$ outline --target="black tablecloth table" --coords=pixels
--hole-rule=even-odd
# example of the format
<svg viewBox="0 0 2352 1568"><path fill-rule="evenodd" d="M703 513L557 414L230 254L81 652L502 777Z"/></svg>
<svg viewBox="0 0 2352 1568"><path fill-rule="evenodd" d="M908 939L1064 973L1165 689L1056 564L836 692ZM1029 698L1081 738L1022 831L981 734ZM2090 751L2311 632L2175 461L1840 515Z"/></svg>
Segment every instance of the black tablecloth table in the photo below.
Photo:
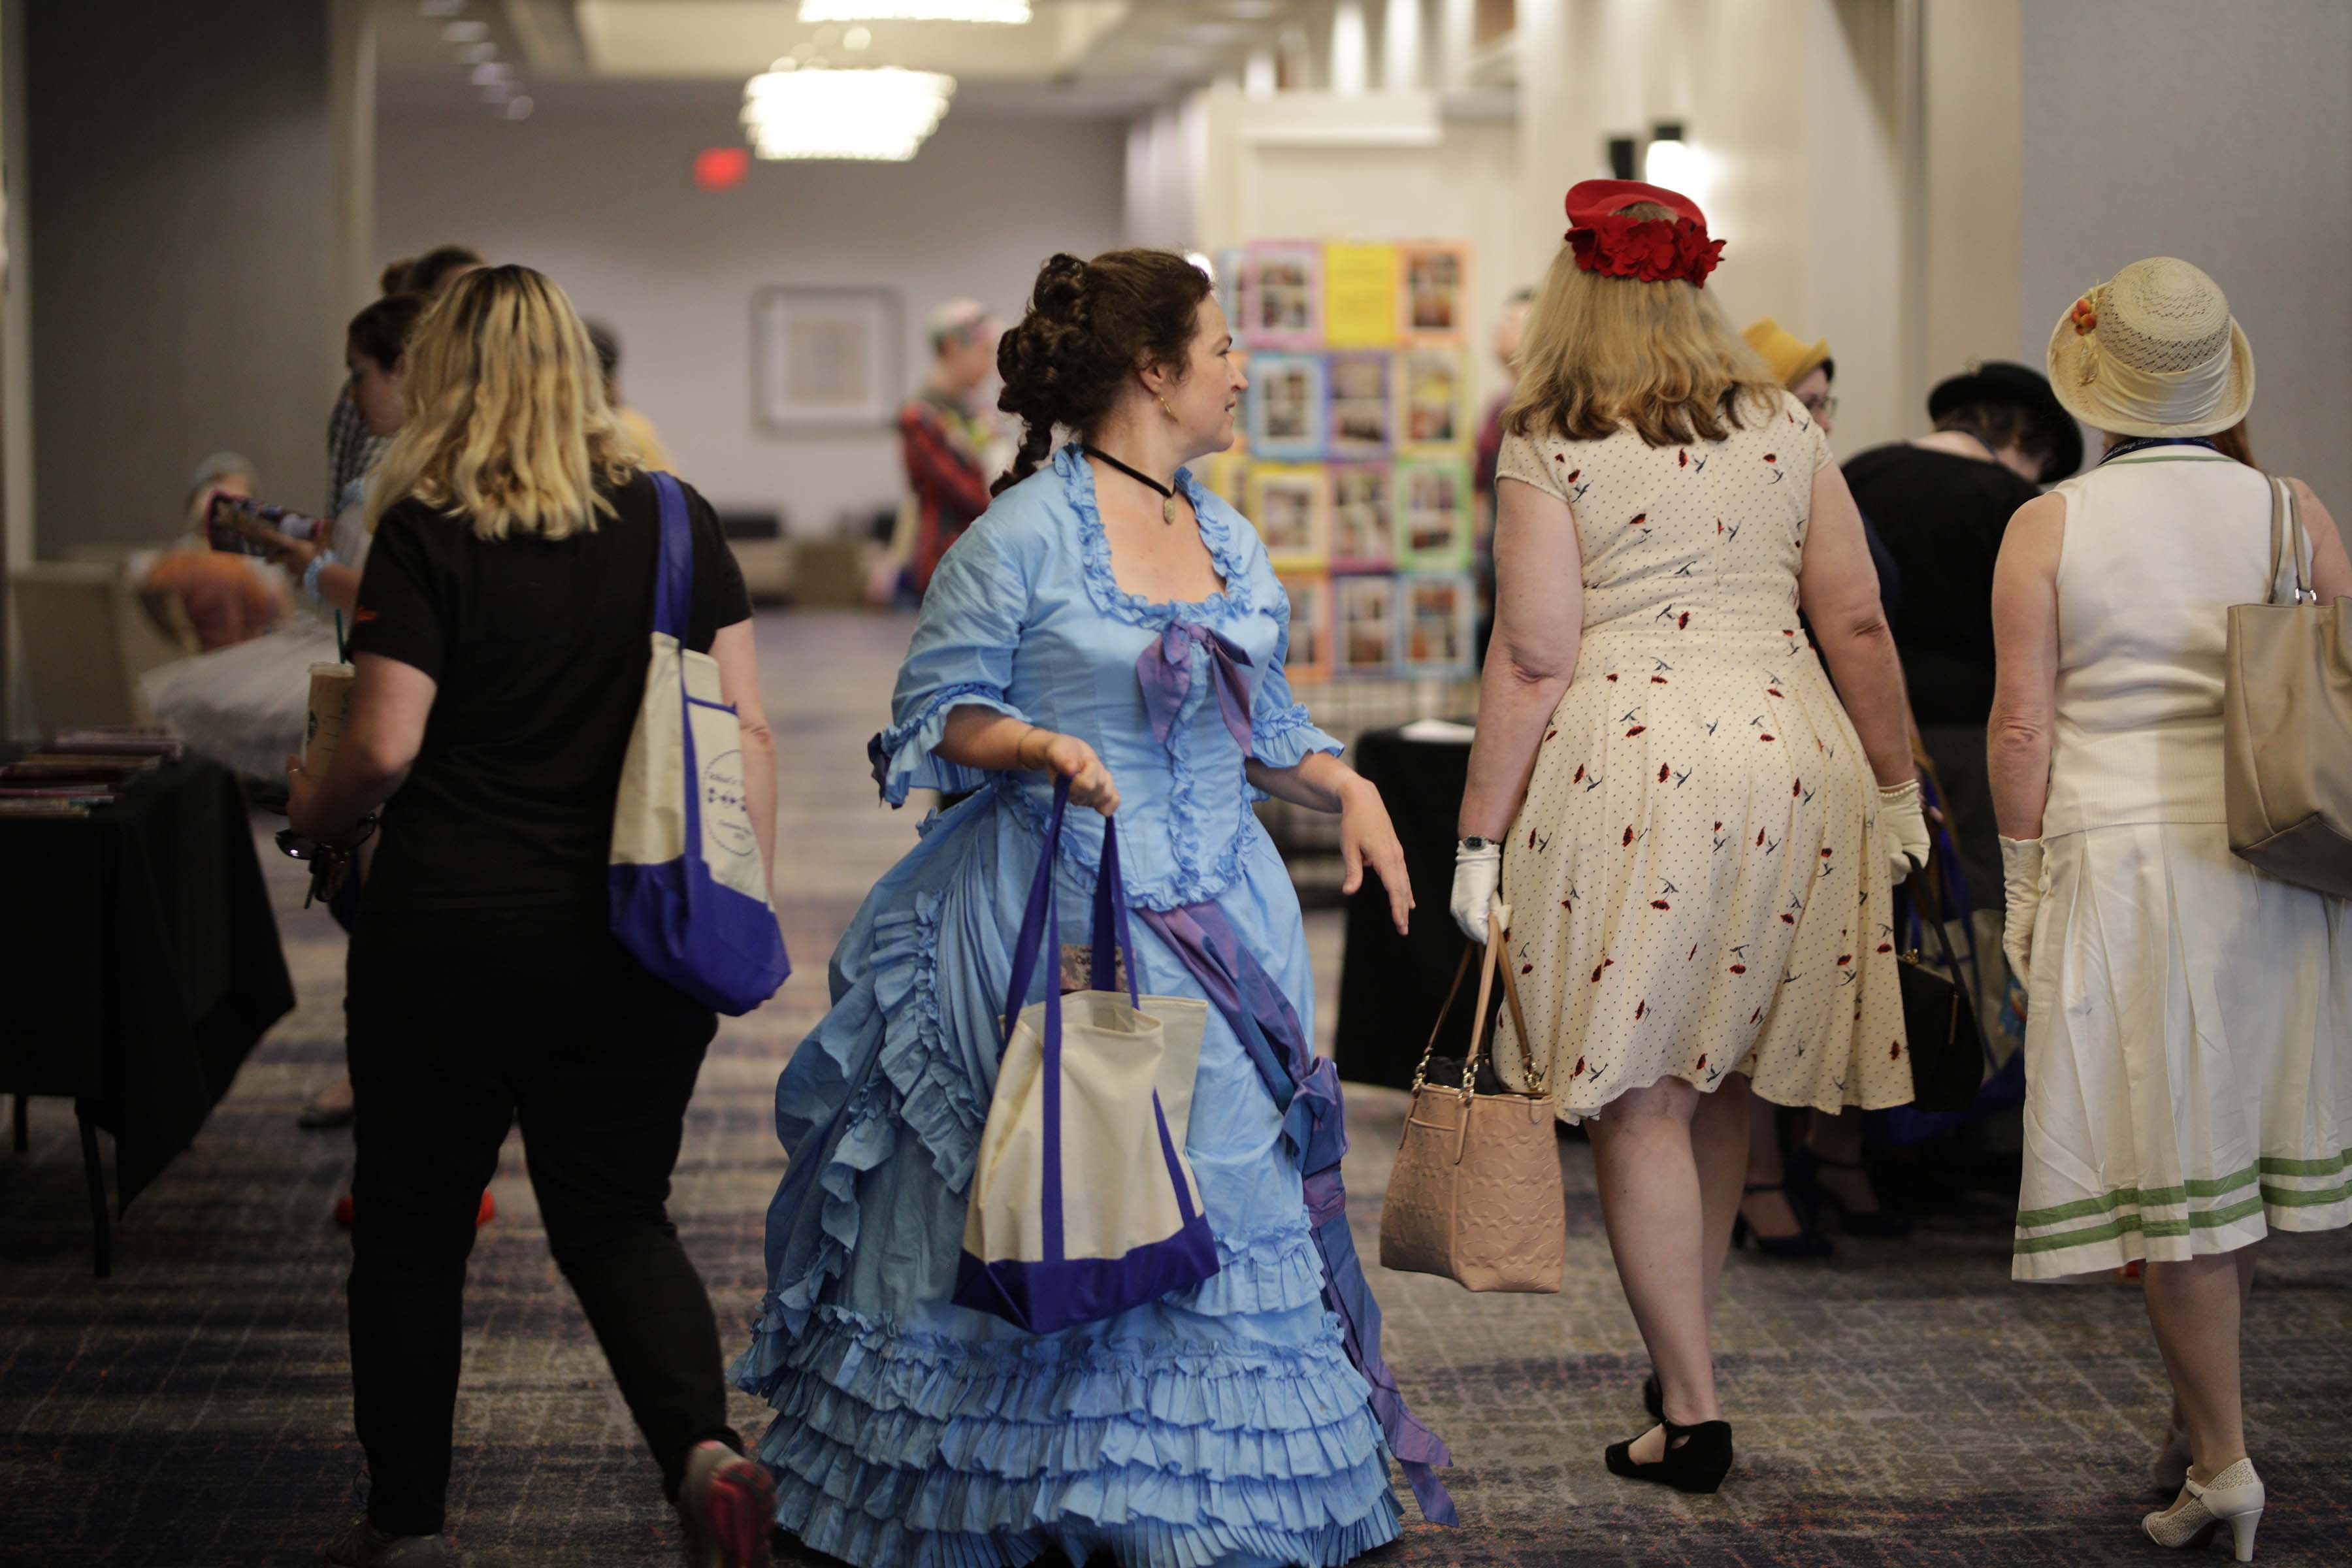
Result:
<svg viewBox="0 0 2352 1568"><path fill-rule="evenodd" d="M1458 817L1470 747L1463 741L1414 741L1402 727L1368 732L1358 739L1352 761L1357 770L1379 787L1401 840L1417 903L1408 937L1397 935L1376 878L1368 874L1365 887L1349 904L1333 1054L1342 1079L1407 1089L1458 964L1465 942L1448 913ZM1438 1038L1438 1053L1459 1058L1468 1047L1472 1006L1465 996Z"/></svg>
<svg viewBox="0 0 2352 1568"><path fill-rule="evenodd" d="M261 1036L293 1006L293 993L245 805L234 774L215 763L188 758L133 778L116 803L81 818L0 820L0 954L5 954L12 1022L0 1032L0 1089L16 1094L17 1150L23 1151L24 1096L74 1098L91 1194L97 1272L109 1273L110 1246L95 1129L114 1135L119 1209L126 1207L194 1138Z"/></svg>

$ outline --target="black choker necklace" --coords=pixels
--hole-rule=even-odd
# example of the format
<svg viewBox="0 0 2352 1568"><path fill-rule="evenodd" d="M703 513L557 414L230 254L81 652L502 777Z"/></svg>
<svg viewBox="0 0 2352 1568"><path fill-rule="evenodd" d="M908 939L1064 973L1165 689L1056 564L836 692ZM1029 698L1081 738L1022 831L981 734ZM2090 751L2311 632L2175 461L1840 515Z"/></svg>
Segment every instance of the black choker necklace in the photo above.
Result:
<svg viewBox="0 0 2352 1568"><path fill-rule="evenodd" d="M1081 452L1099 460L1163 497L1161 510L1163 522L1172 526L1175 520L1175 490L1172 486L1163 484L1089 444L1082 444Z"/></svg>

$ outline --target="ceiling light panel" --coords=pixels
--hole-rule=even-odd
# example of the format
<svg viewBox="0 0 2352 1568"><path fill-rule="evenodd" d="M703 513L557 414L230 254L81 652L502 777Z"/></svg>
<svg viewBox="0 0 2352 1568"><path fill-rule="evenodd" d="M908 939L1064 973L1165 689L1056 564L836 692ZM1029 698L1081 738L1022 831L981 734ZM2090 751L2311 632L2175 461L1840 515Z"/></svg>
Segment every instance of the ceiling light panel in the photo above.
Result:
<svg viewBox="0 0 2352 1568"><path fill-rule="evenodd" d="M910 160L944 116L956 84L952 76L893 68L772 70L752 78L746 85L742 121L754 153L762 159L889 161Z"/></svg>
<svg viewBox="0 0 2352 1568"><path fill-rule="evenodd" d="M828 23L921 21L1009 26L1026 25L1033 16L1029 0L802 0L797 16L804 26Z"/></svg>

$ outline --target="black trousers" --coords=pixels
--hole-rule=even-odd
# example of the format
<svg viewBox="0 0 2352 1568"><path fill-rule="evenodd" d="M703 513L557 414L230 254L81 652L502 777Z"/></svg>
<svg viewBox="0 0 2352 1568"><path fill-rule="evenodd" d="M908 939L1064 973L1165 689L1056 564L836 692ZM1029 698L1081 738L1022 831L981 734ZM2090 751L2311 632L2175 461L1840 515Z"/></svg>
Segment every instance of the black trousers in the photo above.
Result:
<svg viewBox="0 0 2352 1568"><path fill-rule="evenodd" d="M709 1298L665 1211L686 1111L716 1017L648 974L609 936L600 910L532 910L363 913L349 957L349 1056L357 1099L354 1260L348 1287L356 1426L371 1472L368 1515L391 1534L437 1534L444 1521L461 1342L462 1289L480 1194L496 1170L501 1143L517 1119L552 1255L576 1293L673 1498L691 1447L712 1438L740 1447L727 1422L720 1349Z"/></svg>

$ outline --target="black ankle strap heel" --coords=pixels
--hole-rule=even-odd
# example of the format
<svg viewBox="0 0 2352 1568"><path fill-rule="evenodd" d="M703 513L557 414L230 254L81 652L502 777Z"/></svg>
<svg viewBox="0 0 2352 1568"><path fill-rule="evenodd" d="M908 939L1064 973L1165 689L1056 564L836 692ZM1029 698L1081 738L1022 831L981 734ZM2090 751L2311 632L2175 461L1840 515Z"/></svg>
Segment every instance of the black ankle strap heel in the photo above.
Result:
<svg viewBox="0 0 2352 1568"><path fill-rule="evenodd" d="M1720 1419L1685 1426L1662 1418L1666 1436L1666 1449L1661 1460L1646 1464L1634 1462L1630 1456L1632 1441L1612 1445L1604 1452L1606 1467L1612 1474L1628 1479L1665 1485L1687 1493L1715 1493L1731 1467L1734 1456L1730 1424Z"/></svg>

